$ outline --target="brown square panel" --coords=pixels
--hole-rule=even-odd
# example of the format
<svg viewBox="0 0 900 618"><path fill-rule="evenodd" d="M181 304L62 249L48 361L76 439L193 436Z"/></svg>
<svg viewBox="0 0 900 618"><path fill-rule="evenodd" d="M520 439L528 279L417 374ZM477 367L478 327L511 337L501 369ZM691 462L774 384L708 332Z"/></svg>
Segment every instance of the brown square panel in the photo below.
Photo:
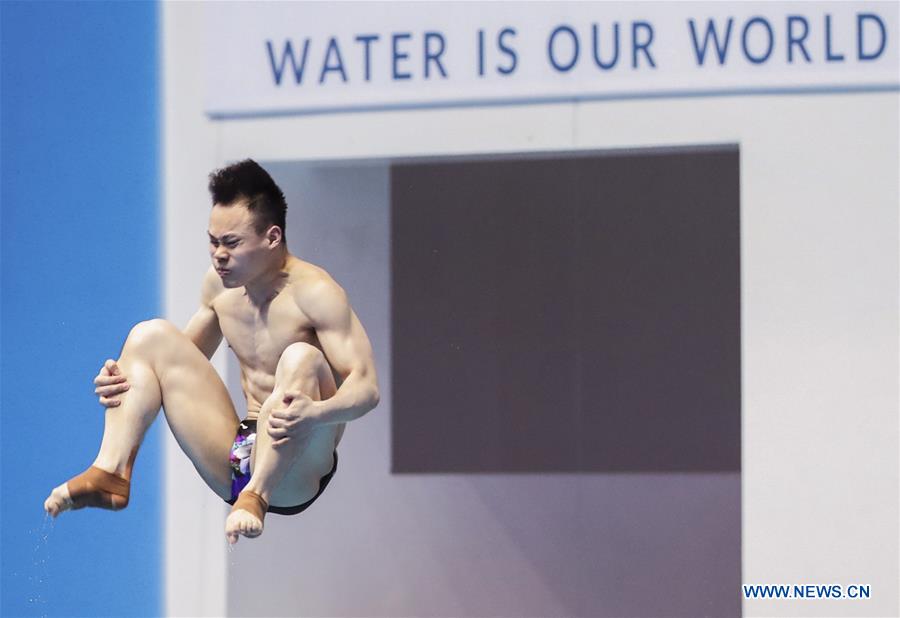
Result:
<svg viewBox="0 0 900 618"><path fill-rule="evenodd" d="M739 471L740 465L740 270L739 151L734 145L724 147L596 153L566 156L401 163L391 167L392 249L392 464L394 472L438 473L692 471Z"/></svg>

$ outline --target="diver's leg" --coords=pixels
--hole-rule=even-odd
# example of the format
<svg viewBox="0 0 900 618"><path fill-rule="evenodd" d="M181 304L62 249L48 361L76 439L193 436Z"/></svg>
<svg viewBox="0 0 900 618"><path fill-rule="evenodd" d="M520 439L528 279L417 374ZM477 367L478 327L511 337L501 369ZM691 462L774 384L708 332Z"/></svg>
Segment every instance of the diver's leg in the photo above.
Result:
<svg viewBox="0 0 900 618"><path fill-rule="evenodd" d="M313 497L317 491L320 479L330 471L338 426L320 428L298 438L289 439L277 447L272 446L273 441L267 430L269 415L273 408L285 407L290 400L285 400L286 393L301 392L315 401L330 398L337 390L331 369L320 350L306 343L295 343L288 347L281 356L276 371L274 391L262 405L258 420L251 479L242 492L226 522L226 536L230 543L236 542L239 534L254 538L262 532L265 507L270 503L285 506L299 504Z"/></svg>
<svg viewBox="0 0 900 618"><path fill-rule="evenodd" d="M230 497L229 451L239 422L226 388L208 360L190 340L172 324L163 320L152 320L135 325L125 343L118 363L131 388L120 396L121 405L106 410L104 433L99 451L93 464L86 472L55 488L45 503L45 509L54 516L67 509L94 506L117 509L127 505L127 494L133 462L144 435L162 405L169 425L178 443L191 460L205 482L221 497Z"/></svg>

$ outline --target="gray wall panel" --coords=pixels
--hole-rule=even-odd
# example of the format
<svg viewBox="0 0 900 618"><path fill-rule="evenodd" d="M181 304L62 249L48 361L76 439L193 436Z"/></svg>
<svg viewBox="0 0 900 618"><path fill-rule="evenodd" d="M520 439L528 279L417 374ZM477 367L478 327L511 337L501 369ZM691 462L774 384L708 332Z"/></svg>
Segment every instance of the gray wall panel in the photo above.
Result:
<svg viewBox="0 0 900 618"><path fill-rule="evenodd" d="M393 471L400 472L738 471L740 466L740 256L738 148L709 149L483 161L410 163L392 168L393 291Z"/></svg>

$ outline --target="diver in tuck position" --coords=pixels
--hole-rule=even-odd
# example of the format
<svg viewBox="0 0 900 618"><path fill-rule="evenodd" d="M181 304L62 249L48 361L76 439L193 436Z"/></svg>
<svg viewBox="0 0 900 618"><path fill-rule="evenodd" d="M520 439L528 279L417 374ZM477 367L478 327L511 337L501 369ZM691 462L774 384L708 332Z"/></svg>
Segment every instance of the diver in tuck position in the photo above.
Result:
<svg viewBox="0 0 900 618"><path fill-rule="evenodd" d="M209 222L209 248L213 264L203 280L200 307L182 332L169 322L157 319L137 324L127 337L118 361L108 360L95 380L101 404L107 408L102 443L92 467L53 490L43 506L51 515L88 506L117 510L127 507L132 467L143 436L162 406L173 435L209 487L233 506L225 524L226 539L235 544L241 535L254 538L262 533L265 513L296 514L306 509L322 492L337 468L337 448L346 424L377 406L379 393L371 345L342 288L325 271L290 254L285 241L286 203L282 192L264 169L249 159L212 173L209 186L213 204ZM247 419L240 421L223 382L209 361L224 336L240 362L242 387L248 404Z"/></svg>

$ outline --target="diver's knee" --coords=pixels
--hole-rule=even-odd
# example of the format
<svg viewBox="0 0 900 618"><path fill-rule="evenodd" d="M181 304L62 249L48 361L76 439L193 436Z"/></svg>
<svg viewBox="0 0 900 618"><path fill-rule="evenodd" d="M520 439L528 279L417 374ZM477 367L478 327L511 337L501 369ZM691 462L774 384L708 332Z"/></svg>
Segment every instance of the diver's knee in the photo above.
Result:
<svg viewBox="0 0 900 618"><path fill-rule="evenodd" d="M171 340L171 338L180 332L173 324L163 319L156 318L138 323L131 330L126 341L126 345L133 349L146 350L159 349L159 345Z"/></svg>
<svg viewBox="0 0 900 618"><path fill-rule="evenodd" d="M297 342L288 346L281 355L276 370L276 382L302 377L314 376L318 374L322 364L326 362L323 353L316 347L304 342Z"/></svg>

